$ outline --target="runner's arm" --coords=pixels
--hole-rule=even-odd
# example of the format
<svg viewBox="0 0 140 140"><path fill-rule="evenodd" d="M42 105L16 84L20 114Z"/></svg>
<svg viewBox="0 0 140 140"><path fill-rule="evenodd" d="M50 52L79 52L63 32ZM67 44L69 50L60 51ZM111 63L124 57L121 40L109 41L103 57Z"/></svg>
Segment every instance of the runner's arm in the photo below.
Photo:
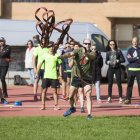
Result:
<svg viewBox="0 0 140 140"><path fill-rule="evenodd" d="M40 70L42 65L44 62L43 60L42 63L39 63L36 69L35 76L36 79L38 76L39 70Z"/></svg>
<svg viewBox="0 0 140 140"><path fill-rule="evenodd" d="M58 57L62 58L60 59L64 58L68 58L76 55L75 54L74 52L70 52L65 54L64 54Z"/></svg>
<svg viewBox="0 0 140 140"><path fill-rule="evenodd" d="M69 62L69 67L72 68L74 64L74 58L71 58Z"/></svg>
<svg viewBox="0 0 140 140"><path fill-rule="evenodd" d="M37 69L36 63L37 59L36 61L37 57L38 56L33 55L33 59L32 57L33 61L34 73L36 73Z"/></svg>
<svg viewBox="0 0 140 140"><path fill-rule="evenodd" d="M96 53L92 52L89 53L88 51L86 54L85 52L85 56L92 60L94 60L96 57Z"/></svg>
<svg viewBox="0 0 140 140"><path fill-rule="evenodd" d="M62 77L62 65L60 63L59 68L59 76Z"/></svg>

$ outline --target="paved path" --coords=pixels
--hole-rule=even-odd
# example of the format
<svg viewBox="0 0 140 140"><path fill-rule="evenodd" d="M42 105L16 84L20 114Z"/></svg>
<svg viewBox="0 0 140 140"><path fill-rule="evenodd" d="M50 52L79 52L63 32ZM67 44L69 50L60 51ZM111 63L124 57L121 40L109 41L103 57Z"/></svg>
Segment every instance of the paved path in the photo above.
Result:
<svg viewBox="0 0 140 140"><path fill-rule="evenodd" d="M34 102L33 99L33 87L25 86L12 86L8 88L9 97L7 99L9 102L9 104L7 105L0 104L0 116L49 116L63 116L64 111L69 107L69 102L61 99L61 94L59 94L59 105L61 108L62 109L58 111L54 111L53 108L53 103L54 103L52 99L46 101L46 110L40 110L41 102L41 101ZM128 105L119 104L118 101L119 97L118 96L118 92L116 84L114 84L113 89L113 99L111 104L106 104L107 96L107 86L108 85L104 84L102 85L101 86L101 93L102 103L100 104L96 102L95 94L95 90L93 87L92 100L93 104L92 113L94 116L114 116L133 115L140 115L140 105L138 105L140 102L140 98L138 94L137 86L136 84L134 85L133 94L132 105ZM73 114L73 116L77 115L81 115L85 116L88 114L84 113L80 113L80 106L78 101L77 103L77 112ZM19 107L15 106L14 107L14 102L18 100L21 101L22 101L22 106ZM126 85L127 84L123 84L123 91L125 97ZM51 89L49 89L49 94L47 95L48 97L52 96L51 91Z"/></svg>

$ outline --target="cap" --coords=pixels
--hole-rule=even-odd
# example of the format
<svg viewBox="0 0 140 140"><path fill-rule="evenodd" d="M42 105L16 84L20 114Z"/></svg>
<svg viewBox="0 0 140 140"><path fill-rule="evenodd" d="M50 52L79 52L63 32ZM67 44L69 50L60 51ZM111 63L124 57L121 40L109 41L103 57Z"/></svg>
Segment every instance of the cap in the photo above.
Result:
<svg viewBox="0 0 140 140"><path fill-rule="evenodd" d="M5 38L4 37L0 37L0 41L1 41L5 42Z"/></svg>

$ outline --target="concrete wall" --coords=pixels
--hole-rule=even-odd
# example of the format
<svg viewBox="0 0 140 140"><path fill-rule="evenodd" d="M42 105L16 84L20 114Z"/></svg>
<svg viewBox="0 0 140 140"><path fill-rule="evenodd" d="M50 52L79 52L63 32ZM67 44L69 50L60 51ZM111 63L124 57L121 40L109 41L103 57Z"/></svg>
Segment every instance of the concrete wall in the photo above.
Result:
<svg viewBox="0 0 140 140"><path fill-rule="evenodd" d="M24 64L25 56L26 46L11 46L11 54L12 62L10 62L9 69L9 70L6 76L6 80L8 85L13 85L14 81L14 76L16 75L20 75L23 79L23 84L25 85L29 83L29 76L27 70L25 68L25 62Z"/></svg>
<svg viewBox="0 0 140 140"><path fill-rule="evenodd" d="M24 59L25 61L25 55L26 47L24 46L11 46L11 54L12 62L10 63L9 70L12 71L25 71L25 64Z"/></svg>
<svg viewBox="0 0 140 140"><path fill-rule="evenodd" d="M7 85L14 85L14 76L16 75L20 75L22 79L23 85L25 85L29 84L29 76L27 71L11 71L9 70L6 76L6 79Z"/></svg>

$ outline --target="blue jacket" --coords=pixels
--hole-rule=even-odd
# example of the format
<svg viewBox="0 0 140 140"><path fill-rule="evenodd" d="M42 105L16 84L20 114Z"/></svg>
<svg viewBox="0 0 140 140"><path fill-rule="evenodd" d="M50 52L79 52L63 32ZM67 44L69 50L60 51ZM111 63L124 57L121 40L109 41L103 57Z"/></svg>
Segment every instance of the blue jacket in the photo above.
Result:
<svg viewBox="0 0 140 140"><path fill-rule="evenodd" d="M71 71L71 68L69 66L69 59L67 58L63 58L62 61L62 67L63 71L67 72L65 71ZM71 50L69 51L63 51L63 54L70 52L71 52Z"/></svg>
<svg viewBox="0 0 140 140"><path fill-rule="evenodd" d="M130 70L132 69L129 68L134 68L134 72L136 69L136 72L138 67L140 71L140 47L136 48L132 47L128 49L127 54L127 59L129 63L128 68L128 70ZM132 57L129 57L130 56ZM132 70L133 71L133 69Z"/></svg>
<svg viewBox="0 0 140 140"><path fill-rule="evenodd" d="M97 82L95 81L100 81L101 79L101 69L103 65L103 59L100 52L98 51L97 50L96 55L97 55L95 60L93 60L93 66L92 64L93 72L92 70L93 79L93 83Z"/></svg>

